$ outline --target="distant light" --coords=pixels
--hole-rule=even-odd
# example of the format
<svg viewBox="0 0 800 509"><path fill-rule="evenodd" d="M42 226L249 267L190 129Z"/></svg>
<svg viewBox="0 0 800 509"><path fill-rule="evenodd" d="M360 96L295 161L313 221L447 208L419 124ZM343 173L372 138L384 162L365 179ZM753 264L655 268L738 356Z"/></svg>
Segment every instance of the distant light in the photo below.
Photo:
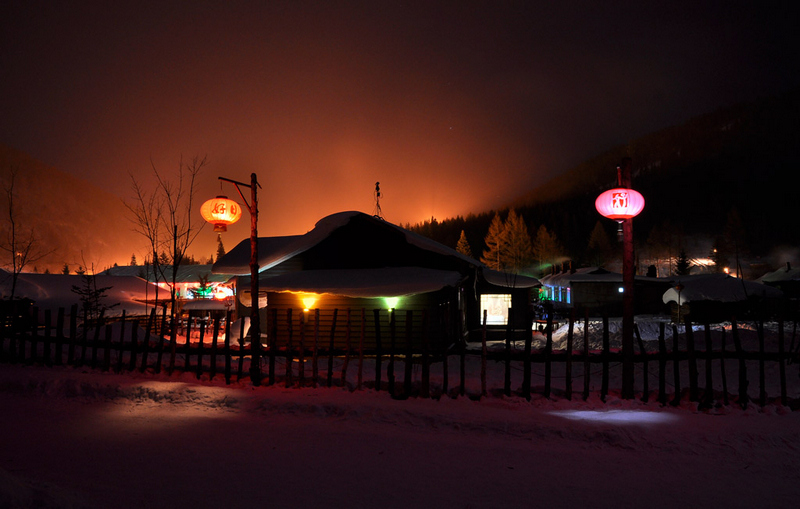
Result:
<svg viewBox="0 0 800 509"><path fill-rule="evenodd" d="M645 202L643 196L638 192L632 189L622 188L614 188L600 194L597 198L595 204L597 211L602 215L611 219L619 220L628 219L636 216L643 210Z"/></svg>
<svg viewBox="0 0 800 509"><path fill-rule="evenodd" d="M622 287L618 287L618 292L620 293L624 293L624 287L620 286Z"/></svg>
<svg viewBox="0 0 800 509"><path fill-rule="evenodd" d="M304 311L308 311L309 309L313 308L316 303L318 299L318 296L314 294L303 294L301 300L304 306Z"/></svg>
<svg viewBox="0 0 800 509"><path fill-rule="evenodd" d="M383 299L385 305L387 309L391 310L392 309L396 309L398 304L400 300L399 297L386 297Z"/></svg>
<svg viewBox="0 0 800 509"><path fill-rule="evenodd" d="M223 232L227 231L227 225L232 224L238 221L242 214L241 207L233 200L228 199L226 196L218 196L215 198L204 202L200 210L202 216L204 220L214 225L214 232Z"/></svg>
<svg viewBox="0 0 800 509"><path fill-rule="evenodd" d="M561 410L548 412L553 415L575 421L587 421L620 424L664 424L676 421L680 418L673 414L665 412L658 412L639 410L613 410L605 411L583 410Z"/></svg>

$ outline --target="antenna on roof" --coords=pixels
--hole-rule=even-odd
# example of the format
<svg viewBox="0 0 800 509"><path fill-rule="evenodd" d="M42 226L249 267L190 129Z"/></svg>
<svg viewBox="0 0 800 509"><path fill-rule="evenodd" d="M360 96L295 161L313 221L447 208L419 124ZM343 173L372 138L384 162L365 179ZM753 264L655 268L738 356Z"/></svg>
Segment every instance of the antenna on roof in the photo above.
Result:
<svg viewBox="0 0 800 509"><path fill-rule="evenodd" d="M376 205L375 206L374 217L379 219L383 219L382 214L380 203L381 193L380 189L379 182L375 182L375 189L374 196Z"/></svg>

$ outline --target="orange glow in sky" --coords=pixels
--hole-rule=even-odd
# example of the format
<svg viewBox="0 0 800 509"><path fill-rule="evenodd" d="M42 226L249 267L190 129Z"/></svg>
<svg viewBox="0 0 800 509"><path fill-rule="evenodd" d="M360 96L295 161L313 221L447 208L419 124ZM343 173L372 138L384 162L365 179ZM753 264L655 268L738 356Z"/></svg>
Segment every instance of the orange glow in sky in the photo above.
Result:
<svg viewBox="0 0 800 509"><path fill-rule="evenodd" d="M59 2L43 5L17 1L0 15L0 141L124 198L131 198L129 173L147 181L152 164L165 173L176 170L181 159L208 156L196 199L198 204L220 194L239 199L234 188L217 177L249 182L252 171L259 176L260 235L303 234L325 215L345 210L374 211L374 182L381 182L383 217L397 225L482 212L503 205L592 156L637 137L720 106L798 84L797 65L785 42L792 32L788 16L756 5L692 6L692 13L674 6L639 2L590 3L579 8L558 2L305 2ZM222 238L228 250L250 234L247 212ZM216 251L216 237L210 226L198 238L194 254L206 257Z"/></svg>

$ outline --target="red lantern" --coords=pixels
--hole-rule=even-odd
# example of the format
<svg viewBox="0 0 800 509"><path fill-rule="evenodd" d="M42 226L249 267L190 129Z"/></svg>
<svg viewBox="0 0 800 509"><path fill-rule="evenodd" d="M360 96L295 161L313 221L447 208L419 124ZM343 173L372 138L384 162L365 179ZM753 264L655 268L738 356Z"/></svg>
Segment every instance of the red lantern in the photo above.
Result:
<svg viewBox="0 0 800 509"><path fill-rule="evenodd" d="M227 225L235 223L241 217L242 211L238 203L229 199L225 196L217 196L216 198L206 201L201 207L200 211L204 220L214 225L214 232L223 232L227 231Z"/></svg>
<svg viewBox="0 0 800 509"><path fill-rule="evenodd" d="M642 195L638 192L632 189L622 188L614 188L599 195L596 200L595 205L598 212L602 215L611 219L620 220L628 219L636 216L643 210L645 201Z"/></svg>

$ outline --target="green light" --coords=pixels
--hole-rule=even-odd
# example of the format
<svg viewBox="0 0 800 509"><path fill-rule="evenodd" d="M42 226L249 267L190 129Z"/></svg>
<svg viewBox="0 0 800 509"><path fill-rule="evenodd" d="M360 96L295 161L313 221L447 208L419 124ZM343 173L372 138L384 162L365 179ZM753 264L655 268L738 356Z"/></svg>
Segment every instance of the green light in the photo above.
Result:
<svg viewBox="0 0 800 509"><path fill-rule="evenodd" d="M400 300L399 297L386 297L383 299L387 309L396 309L398 304Z"/></svg>

